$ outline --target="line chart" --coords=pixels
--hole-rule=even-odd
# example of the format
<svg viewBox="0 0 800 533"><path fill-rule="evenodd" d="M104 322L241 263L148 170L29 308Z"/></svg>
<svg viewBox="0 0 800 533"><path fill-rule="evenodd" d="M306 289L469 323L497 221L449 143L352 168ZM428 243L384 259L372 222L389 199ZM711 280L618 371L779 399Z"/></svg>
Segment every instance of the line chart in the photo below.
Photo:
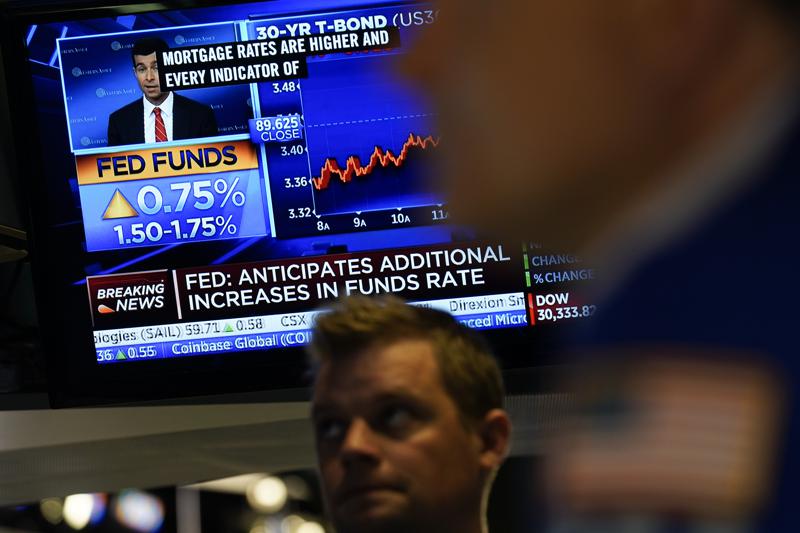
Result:
<svg viewBox="0 0 800 533"><path fill-rule="evenodd" d="M264 157L268 167L269 193L277 236L283 238L428 226L447 223L446 202L437 188L435 160L441 140L435 122L435 111L423 89L397 76L395 51L377 53L308 58L308 75L285 90L280 85L260 84L258 90L261 116L301 115L303 120L303 137L285 144L271 143L264 146Z"/></svg>
<svg viewBox="0 0 800 533"><path fill-rule="evenodd" d="M341 169L338 162L335 158L327 158L319 177L313 178L313 183L316 190L320 191L328 188L332 179L335 175L342 183L348 183L355 177L362 177L373 173L376 168L381 167L386 168L392 166L398 168L404 165L412 148L418 148L424 150L438 147L440 140L430 135L424 138L411 132L397 156L390 150L385 150L379 146L375 147L367 165L363 165L358 155L352 155L347 158L345 168Z"/></svg>

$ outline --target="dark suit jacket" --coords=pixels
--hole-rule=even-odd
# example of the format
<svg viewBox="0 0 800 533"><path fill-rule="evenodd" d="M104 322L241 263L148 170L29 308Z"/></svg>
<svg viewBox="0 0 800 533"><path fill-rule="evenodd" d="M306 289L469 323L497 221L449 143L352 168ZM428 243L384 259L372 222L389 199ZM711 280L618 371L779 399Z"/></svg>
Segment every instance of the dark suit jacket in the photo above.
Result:
<svg viewBox="0 0 800 533"><path fill-rule="evenodd" d="M178 140L217 136L219 131L213 110L208 106L174 93L173 112L173 140ZM117 110L110 115L108 125L108 145L113 146L133 144L140 144L145 142L143 114L144 110L143 99L139 99Z"/></svg>
<svg viewBox="0 0 800 533"><path fill-rule="evenodd" d="M778 490L761 524L753 531L776 532L799 531L798 498L800 491L800 393L800 347L798 302L800 298L800 246L797 241L800 234L800 116L796 116L793 124L754 172L748 189L719 209L680 239L664 247L638 267L614 295L598 307L598 313L583 333L569 343L572 349L589 347L607 350L622 346L691 346L725 352L742 352L759 356L781 375L790 391L783 456L778 469Z"/></svg>

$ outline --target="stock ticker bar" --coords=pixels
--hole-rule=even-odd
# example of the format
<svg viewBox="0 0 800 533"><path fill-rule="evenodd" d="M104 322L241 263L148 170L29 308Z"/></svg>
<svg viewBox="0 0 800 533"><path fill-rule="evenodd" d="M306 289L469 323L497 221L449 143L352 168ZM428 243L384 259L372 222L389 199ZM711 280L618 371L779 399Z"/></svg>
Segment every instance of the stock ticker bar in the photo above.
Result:
<svg viewBox="0 0 800 533"><path fill-rule="evenodd" d="M596 306L587 299L585 290L578 290L582 285L595 279L596 275L594 268L583 263L580 257L574 255L547 253L539 244L531 244L523 247L523 261L524 271L531 325L547 323L555 323L567 320L590 318L596 313Z"/></svg>
<svg viewBox="0 0 800 533"><path fill-rule="evenodd" d="M385 252L372 252L299 259L92 277L87 281L95 329L95 341L99 363L287 347L306 343L315 312L307 312L309 306L353 293L370 294L394 293L416 303L450 312L466 324L477 329L491 329L527 325L528 315L525 293L520 290L522 257L517 246L474 244L415 248Z"/></svg>
<svg viewBox="0 0 800 533"><path fill-rule="evenodd" d="M246 318L173 324L101 331L95 332L97 362L104 363L217 354L302 346L311 340L311 329L316 312L258 316ZM523 292L482 296L413 302L413 305L424 306L450 312L461 322L474 329L496 329L525 326L528 320ZM492 310L478 313L473 308L483 308Z"/></svg>
<svg viewBox="0 0 800 533"><path fill-rule="evenodd" d="M307 344L316 313L307 311L310 303L329 301L350 293L372 294L395 293L415 304L449 312L465 325L477 329L501 329L587 318L594 314L595 306L585 303L578 292L563 284L546 291L527 292L521 289L530 260L527 250L518 246L478 244L454 245L298 259L92 277L87 282L95 329L97 361L103 363L217 354L291 347ZM535 256L556 263L568 256Z"/></svg>

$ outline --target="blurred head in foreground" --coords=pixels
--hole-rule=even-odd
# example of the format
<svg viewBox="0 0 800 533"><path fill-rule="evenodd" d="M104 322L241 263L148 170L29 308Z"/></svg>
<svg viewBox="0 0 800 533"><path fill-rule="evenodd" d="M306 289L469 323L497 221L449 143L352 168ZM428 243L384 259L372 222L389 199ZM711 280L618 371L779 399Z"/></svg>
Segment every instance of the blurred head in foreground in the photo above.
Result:
<svg viewBox="0 0 800 533"><path fill-rule="evenodd" d="M795 328L797 311L787 294L798 292L795 274L783 266L796 264L796 212L800 94L800 0L572 0L483 2L440 0L440 14L405 65L411 75L433 94L439 118L447 196L452 212L466 222L508 236L536 239L548 248L577 254L598 265L598 281L612 286L582 338L570 338L579 354L597 362L570 390L585 409L563 428L553 452L551 484L568 514L653 515L746 523L765 508L775 471L785 487L797 486L797 478L772 467L781 415L779 387L754 366L738 362L740 350L782 368L795 386L800 379ZM786 524L792 511L796 520L796 494L781 487L767 518L783 525L758 531L798 531ZM796 466L800 423L795 419L784 464ZM634 351L631 358L612 366L625 349ZM753 317L751 309L773 310Z"/></svg>
<svg viewBox="0 0 800 533"><path fill-rule="evenodd" d="M581 252L624 221L630 207L638 205L685 166L694 164L716 137L726 134L742 109L794 69L797 46L796 0L616 0L612 2L588 2L581 0L484 2L439 0L440 15L406 64L408 72L432 93L441 128L449 205L465 221L512 237L523 231L547 244Z"/></svg>
<svg viewBox="0 0 800 533"><path fill-rule="evenodd" d="M392 297L373 299L353 296L317 318L310 350L316 369L312 413L324 496L331 520L338 533L420 533L452 531L478 533L484 530L484 510L493 476L507 455L511 425L503 407L503 386L498 366L481 338L444 312L410 306Z"/></svg>

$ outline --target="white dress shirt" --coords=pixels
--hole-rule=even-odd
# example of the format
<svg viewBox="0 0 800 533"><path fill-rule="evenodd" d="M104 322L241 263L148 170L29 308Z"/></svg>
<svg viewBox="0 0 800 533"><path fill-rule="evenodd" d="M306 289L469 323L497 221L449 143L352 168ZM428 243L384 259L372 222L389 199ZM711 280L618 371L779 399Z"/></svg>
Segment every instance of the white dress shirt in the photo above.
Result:
<svg viewBox="0 0 800 533"><path fill-rule="evenodd" d="M143 96L144 110L144 131L145 143L156 143L155 130L155 125L156 117L154 111L155 107L160 107L162 118L165 126L168 141L174 140L173 131L173 109L174 97L173 92L170 91L169 95L162 104L158 106L154 106L147 98Z"/></svg>

